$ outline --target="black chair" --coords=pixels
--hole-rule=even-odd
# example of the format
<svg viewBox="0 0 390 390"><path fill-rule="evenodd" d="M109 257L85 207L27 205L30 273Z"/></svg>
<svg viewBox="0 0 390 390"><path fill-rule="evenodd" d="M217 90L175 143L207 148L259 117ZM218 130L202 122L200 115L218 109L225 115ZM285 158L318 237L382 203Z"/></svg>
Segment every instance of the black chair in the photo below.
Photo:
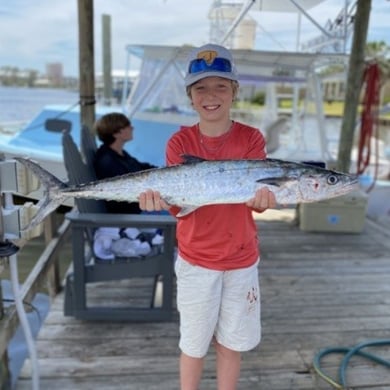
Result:
<svg viewBox="0 0 390 390"><path fill-rule="evenodd" d="M103 201L76 199L76 209L66 215L71 222L73 254L73 271L66 277L66 290L64 311L65 315L87 320L128 321L167 321L172 319L173 307L175 232L176 220L168 215L129 215L107 214ZM93 232L101 226L123 228L129 227L162 229L164 239L162 250L155 250L153 254L140 258L118 258L108 261L99 261L93 250ZM132 305L125 307L118 307L111 305L90 304L87 296L88 284L124 280L136 281L147 278L152 279L150 297L144 306ZM94 136L85 125L82 129L81 142L82 154L74 142L69 131L63 133L63 149L64 161L70 184L81 184L97 179L93 167L93 158L97 148Z"/></svg>

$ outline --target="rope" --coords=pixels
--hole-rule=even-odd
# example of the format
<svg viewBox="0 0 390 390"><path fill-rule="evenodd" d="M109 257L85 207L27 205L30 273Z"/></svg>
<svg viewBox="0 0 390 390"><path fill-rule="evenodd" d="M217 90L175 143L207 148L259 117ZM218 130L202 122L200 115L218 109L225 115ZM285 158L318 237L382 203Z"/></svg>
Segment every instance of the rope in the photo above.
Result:
<svg viewBox="0 0 390 390"><path fill-rule="evenodd" d="M374 340L358 344L351 348L343 347L327 348L319 351L319 352L315 357L313 361L313 367L317 374L334 387L339 390L347 389L346 380L346 370L349 362L353 355L358 355L372 361L385 366L385 367L390 368L390 361L368 352L362 351L363 348L373 346L377 346L390 345L390 340ZM329 376L321 368L321 358L332 353L341 353L345 355L339 368L339 382Z"/></svg>
<svg viewBox="0 0 390 390"><path fill-rule="evenodd" d="M371 139L374 134L376 139L375 148L376 156L375 173L374 182L378 174L378 160L379 156L378 135L379 106L380 92L380 70L379 65L375 62L367 64L363 77L363 82L365 85L365 92L361 117L361 122L360 135L358 147L357 174L362 174L368 166L370 162L371 152Z"/></svg>

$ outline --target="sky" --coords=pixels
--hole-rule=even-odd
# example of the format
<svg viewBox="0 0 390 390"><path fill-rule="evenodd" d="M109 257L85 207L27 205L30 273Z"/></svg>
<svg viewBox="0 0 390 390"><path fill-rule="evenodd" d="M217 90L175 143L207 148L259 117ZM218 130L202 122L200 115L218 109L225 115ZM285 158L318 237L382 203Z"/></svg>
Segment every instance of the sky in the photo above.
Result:
<svg viewBox="0 0 390 390"><path fill-rule="evenodd" d="M94 24L95 72L102 72L102 15L106 14L111 16L111 33L112 69L125 69L126 61L126 44L137 44L180 45L184 44L201 45L209 42L209 23L208 14L213 0L94 0ZM34 69L44 74L46 63L62 62L65 76L78 76L78 23L77 0L16 0L8 1L2 0L0 4L0 66L15 66L21 69ZM269 12L263 13L252 8L249 15L258 22L255 48L259 50L295 50L297 45L297 14ZM384 41L390 47L390 0L373 0L369 26L368 41ZM345 0L326 0L309 11L310 16L322 26L329 20L333 20L345 5ZM300 41L319 36L319 29L309 20L302 17ZM290 0L273 0L285 2Z"/></svg>

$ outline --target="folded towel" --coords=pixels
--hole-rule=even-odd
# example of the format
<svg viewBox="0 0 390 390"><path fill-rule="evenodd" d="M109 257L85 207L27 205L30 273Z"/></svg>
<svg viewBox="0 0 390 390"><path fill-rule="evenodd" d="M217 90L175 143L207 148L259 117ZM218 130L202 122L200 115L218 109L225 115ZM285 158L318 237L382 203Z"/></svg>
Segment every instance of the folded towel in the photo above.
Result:
<svg viewBox="0 0 390 390"><path fill-rule="evenodd" d="M120 238L120 239L112 242L111 249L114 254L119 257L136 257L145 256L151 252L151 248L148 242L142 242L139 240L132 240L128 238Z"/></svg>
<svg viewBox="0 0 390 390"><path fill-rule="evenodd" d="M114 228L110 227L101 227L96 230L94 237L93 249L96 256L104 260L113 260L116 256L123 257L138 257L148 255L152 250L151 245L160 245L163 243L164 239L160 231L156 229L139 229L130 227L125 229Z"/></svg>
<svg viewBox="0 0 390 390"><path fill-rule="evenodd" d="M111 260L115 258L115 256L111 249L112 242L120 238L119 232L119 228L106 227L102 227L97 229L94 235L93 249L96 256L102 259L107 260Z"/></svg>

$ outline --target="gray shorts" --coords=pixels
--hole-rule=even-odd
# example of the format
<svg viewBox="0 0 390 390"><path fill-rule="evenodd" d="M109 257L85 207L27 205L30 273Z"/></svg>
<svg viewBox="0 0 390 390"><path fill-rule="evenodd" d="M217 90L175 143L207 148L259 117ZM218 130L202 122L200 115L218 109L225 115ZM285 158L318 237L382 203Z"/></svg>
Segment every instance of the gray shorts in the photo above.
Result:
<svg viewBox="0 0 390 390"><path fill-rule="evenodd" d="M218 271L192 265L178 256L175 266L175 270L177 278L177 304L180 315L180 337L179 348L188 356L200 358L206 355L210 344L214 336L218 343L234 351L247 351L257 346L260 341L261 335L260 308L260 293L258 273L258 262L247 268L228 271Z"/></svg>

